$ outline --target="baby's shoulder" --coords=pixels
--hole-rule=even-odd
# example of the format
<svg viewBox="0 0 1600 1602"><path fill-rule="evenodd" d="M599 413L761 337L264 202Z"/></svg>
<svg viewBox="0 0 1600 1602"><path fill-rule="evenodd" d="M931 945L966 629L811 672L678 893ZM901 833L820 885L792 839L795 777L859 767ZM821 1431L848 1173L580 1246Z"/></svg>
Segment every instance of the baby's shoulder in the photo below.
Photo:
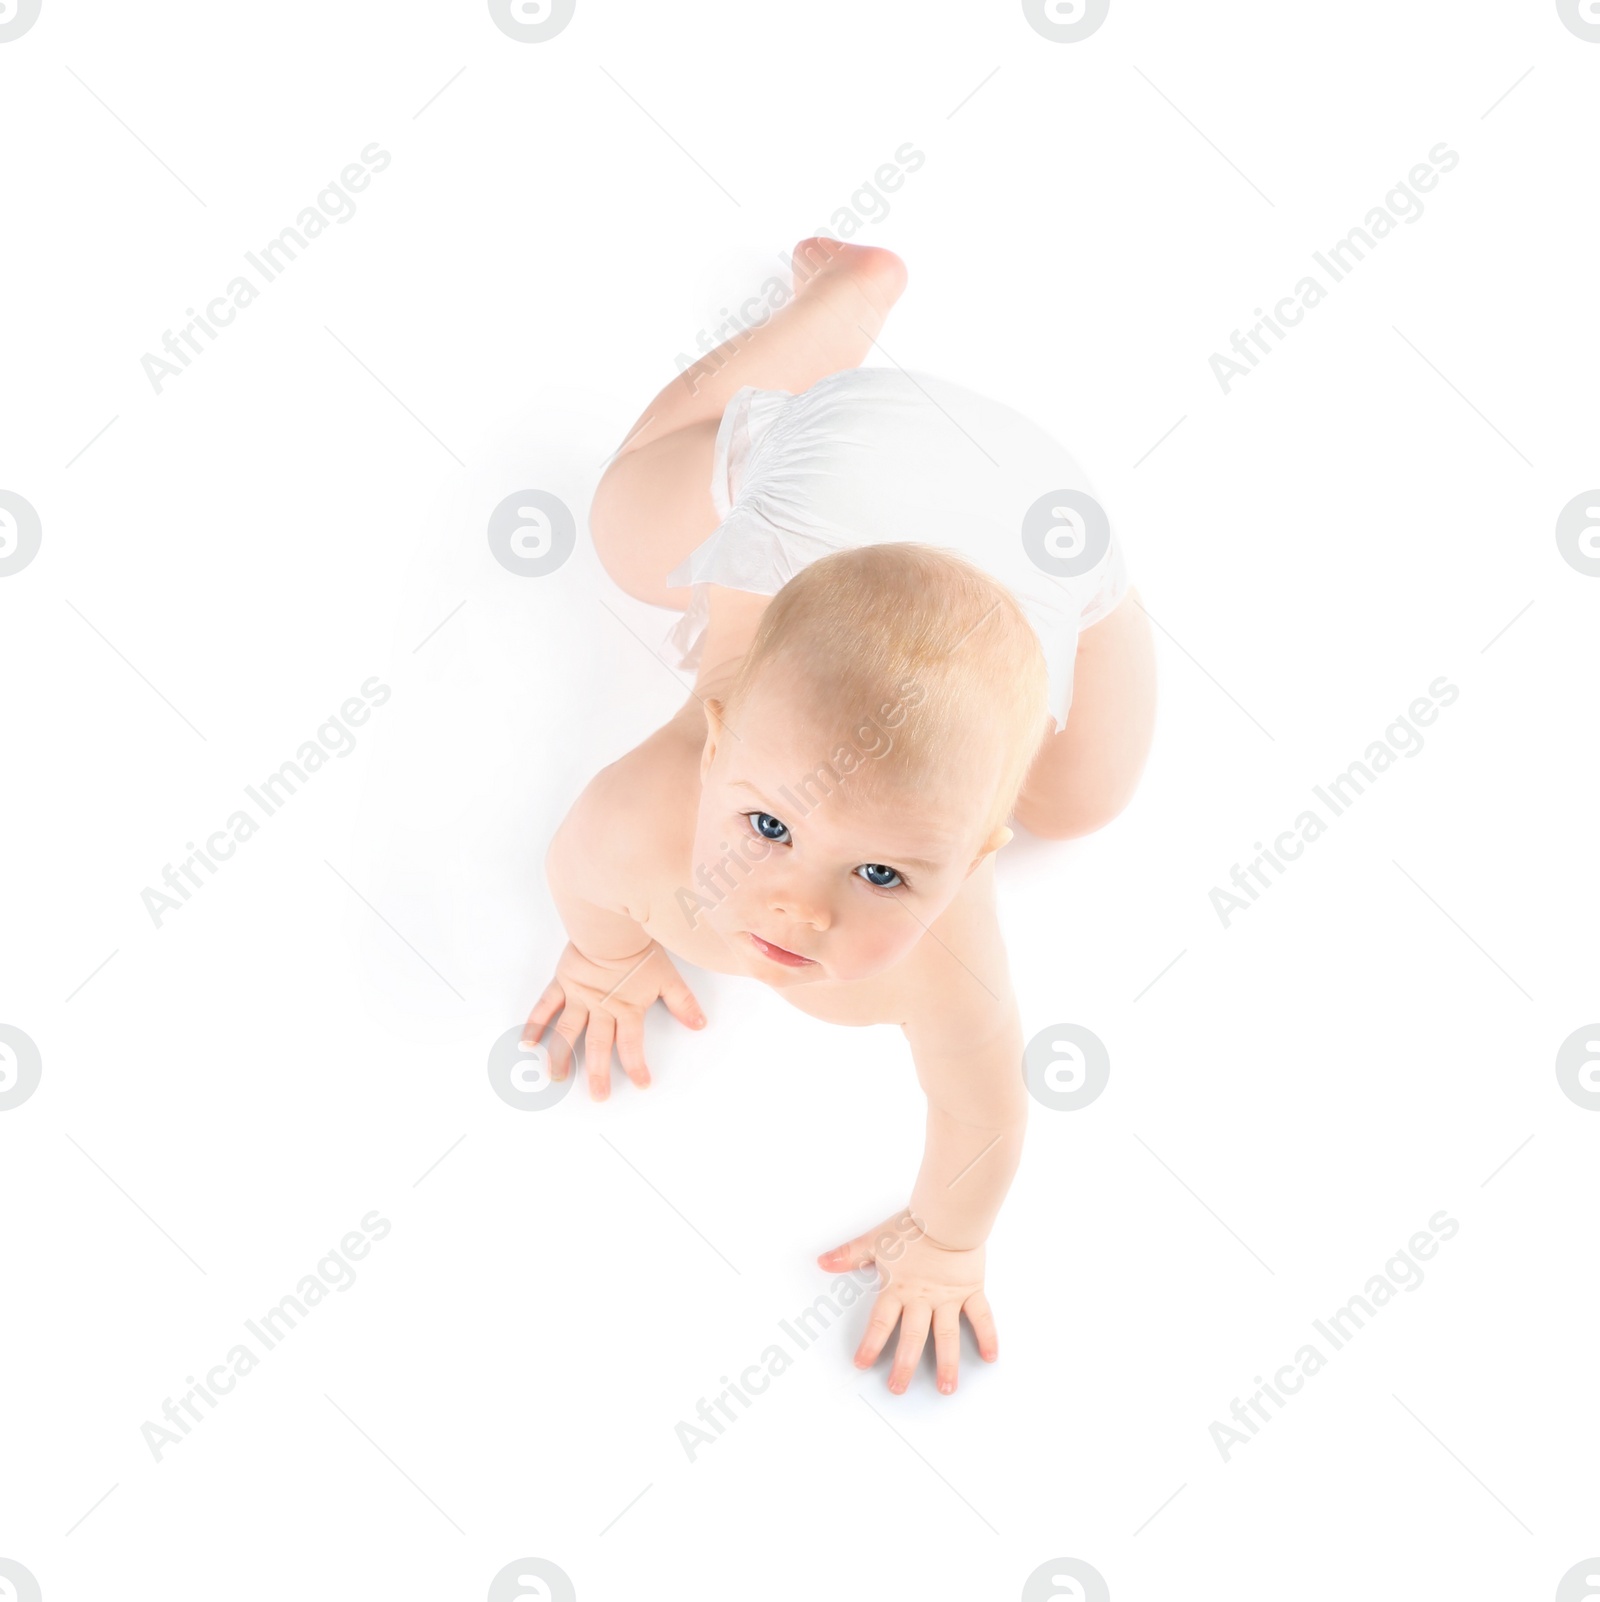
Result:
<svg viewBox="0 0 1600 1602"><path fill-rule="evenodd" d="M673 879L674 865L691 851L695 822L699 753L679 721L665 725L592 776L568 815L552 845L579 857L589 872L601 877L612 898L642 922L662 885Z"/></svg>

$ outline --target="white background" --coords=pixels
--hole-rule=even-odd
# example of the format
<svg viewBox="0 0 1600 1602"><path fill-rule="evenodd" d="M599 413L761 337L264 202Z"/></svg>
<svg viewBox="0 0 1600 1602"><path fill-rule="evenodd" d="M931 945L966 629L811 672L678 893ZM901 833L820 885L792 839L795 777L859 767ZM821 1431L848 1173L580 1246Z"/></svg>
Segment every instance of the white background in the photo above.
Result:
<svg viewBox="0 0 1600 1602"><path fill-rule="evenodd" d="M33 29L0 49L0 484L38 509L43 548L0 588L3 737L0 1019L37 1043L43 1081L0 1121L0 1556L27 1566L48 1602L78 1598L483 1597L502 1566L531 1555L560 1566L581 1597L1011 1597L1056 1557L1093 1564L1115 1598L1537 1597L1596 1550L1596 1114L1560 1092L1556 1048L1598 1015L1595 636L1600 583L1561 559L1556 514L1598 483L1594 191L1600 49L1563 26L1554 5L1127 4L1081 44L1046 41L1017 6L661 5L590 0L550 43L514 43L479 5L45 4ZM899 1032L823 1026L752 982L684 970L712 1022L692 1037L655 1008L647 1039L657 1084L530 1115L495 1097L485 1061L546 982L563 939L539 866L551 831L586 778L672 714L689 682L654 653L674 619L617 593L582 523L602 462L704 329L848 205L911 272L877 356L966 383L1038 418L1104 493L1157 631L1162 705L1152 759L1132 807L1101 834L1061 846L1018 838L998 870L1026 1033L1070 1020L1107 1042L1110 1088L1079 1113L1034 1108L1023 1167L990 1244L1002 1357L939 1398L928 1361L903 1399L851 1366L862 1301L691 1463L674 1430L829 1285L813 1257L904 1205L920 1154L921 1102ZM375 674L393 691L358 736L158 929L140 897ZM393 1228L336 1292L157 1463L140 1431L375 1208ZM375 140L392 164L160 395L140 362ZM1207 1432L1443 1208L1458 1235L1228 1463ZM1457 168L1229 395L1207 364L1444 140ZM1443 674L1460 698L1228 929L1208 898ZM560 495L579 514L579 549L556 575L518 580L489 553L488 512L530 486ZM909 140L927 159L883 207L860 187Z"/></svg>

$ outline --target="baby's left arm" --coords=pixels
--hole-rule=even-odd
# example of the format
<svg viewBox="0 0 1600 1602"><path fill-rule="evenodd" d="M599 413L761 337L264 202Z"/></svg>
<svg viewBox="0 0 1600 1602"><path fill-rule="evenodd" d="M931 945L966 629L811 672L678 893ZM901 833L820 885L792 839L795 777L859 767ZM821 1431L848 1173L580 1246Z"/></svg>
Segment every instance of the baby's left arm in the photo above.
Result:
<svg viewBox="0 0 1600 1602"><path fill-rule="evenodd" d="M1008 996L1004 1004L962 1021L973 1027L989 1024L987 1031L964 1041L961 1026L944 1020L924 1020L903 1025L928 1105L924 1157L910 1204L913 1217L929 1239L951 1250L979 1249L987 1238L1019 1163L1029 1103L1021 1070L1023 1046L1020 1019L1015 1001Z"/></svg>
<svg viewBox="0 0 1600 1602"><path fill-rule="evenodd" d="M983 1291L984 1244L1019 1163L1029 1103L1021 1069L1023 1043L1019 1013L1008 989L1000 1000L986 994L982 1006L939 1006L903 1026L928 1103L924 1156L909 1210L819 1259L822 1267L837 1271L877 1264L884 1282L856 1358L857 1367L871 1366L900 1320L901 1335L888 1385L896 1393L905 1391L931 1329L934 1337L938 1389L947 1394L955 1389L960 1345L959 1318L966 1311L986 1362L999 1355L994 1320Z"/></svg>

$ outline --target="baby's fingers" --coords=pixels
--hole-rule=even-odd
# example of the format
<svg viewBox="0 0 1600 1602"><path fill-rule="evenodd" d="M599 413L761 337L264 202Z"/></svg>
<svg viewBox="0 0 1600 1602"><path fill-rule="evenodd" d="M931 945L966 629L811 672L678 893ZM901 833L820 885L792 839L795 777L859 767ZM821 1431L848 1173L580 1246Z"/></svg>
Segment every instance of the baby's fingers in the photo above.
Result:
<svg viewBox="0 0 1600 1602"><path fill-rule="evenodd" d="M598 1011L591 1015L586 1040L586 1057L588 1084L592 1100L607 1100L610 1092L610 1061L616 1022L609 1013Z"/></svg>
<svg viewBox="0 0 1600 1602"><path fill-rule="evenodd" d="M525 1040L523 1044L525 1049L542 1051L545 1055L549 1079L555 1083L567 1080L571 1072L573 1057L573 1048L566 1038L558 1031L552 1031L543 1046L532 1046Z"/></svg>
<svg viewBox="0 0 1600 1602"><path fill-rule="evenodd" d="M891 1393L903 1394L908 1387L925 1344L931 1319L931 1307L928 1303L918 1302L906 1306L901 1325L901 1334L888 1383Z"/></svg>
<svg viewBox="0 0 1600 1602"><path fill-rule="evenodd" d="M984 1293L980 1290L973 1293L964 1304L964 1309L971 1324L978 1343L980 1354L986 1362L994 1362L998 1355L998 1339L993 1315Z"/></svg>
<svg viewBox="0 0 1600 1602"><path fill-rule="evenodd" d="M941 1303L935 1310L933 1316L933 1331L935 1347L937 1388L941 1394L952 1394L957 1385L960 1344L960 1311L956 1302L952 1300Z"/></svg>
<svg viewBox="0 0 1600 1602"><path fill-rule="evenodd" d="M829 1272L838 1273L860 1269L874 1262L872 1241L870 1235L864 1235L820 1255L817 1261L820 1267Z"/></svg>
<svg viewBox="0 0 1600 1602"><path fill-rule="evenodd" d="M562 1081L568 1078L575 1057L577 1041L588 1019L587 1009L580 1004L574 1003L567 1007L554 1028L550 1045L550 1074L553 1081Z"/></svg>
<svg viewBox="0 0 1600 1602"><path fill-rule="evenodd" d="M704 1026L706 1021L702 1010L685 982L674 974L662 988L661 998L671 1014L686 1027L697 1029Z"/></svg>
<svg viewBox="0 0 1600 1602"><path fill-rule="evenodd" d="M886 1291L878 1297L870 1320L854 1360L857 1367L866 1368L876 1361L894 1328L902 1309L900 1301Z"/></svg>
<svg viewBox="0 0 1600 1602"><path fill-rule="evenodd" d="M544 1030L564 1002L564 991L559 982L553 979L541 995L528 1016L522 1036L523 1043L530 1045L536 1044Z"/></svg>
<svg viewBox="0 0 1600 1602"><path fill-rule="evenodd" d="M618 1015L616 1023L617 1053L623 1067L632 1082L642 1088L649 1087L651 1079L643 1054L643 1013L630 1011Z"/></svg>

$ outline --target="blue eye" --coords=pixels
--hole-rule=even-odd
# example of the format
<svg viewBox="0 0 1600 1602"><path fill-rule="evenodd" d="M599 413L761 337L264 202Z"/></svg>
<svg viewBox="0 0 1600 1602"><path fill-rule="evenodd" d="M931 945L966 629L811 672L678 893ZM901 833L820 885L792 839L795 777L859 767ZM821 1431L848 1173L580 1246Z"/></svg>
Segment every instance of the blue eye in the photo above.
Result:
<svg viewBox="0 0 1600 1602"><path fill-rule="evenodd" d="M773 815L759 811L742 814L758 837L771 842L781 844L790 843L788 827ZM875 889L886 890L909 887L908 882L897 870L882 864L864 864L853 870Z"/></svg>
<svg viewBox="0 0 1600 1602"><path fill-rule="evenodd" d="M788 833L787 826L771 814L757 811L745 814L746 819L752 821L752 827L759 837L783 844ZM769 831L767 824L772 826Z"/></svg>
<svg viewBox="0 0 1600 1602"><path fill-rule="evenodd" d="M898 871L881 864L863 864L856 871L864 876L866 882L879 889L891 889L903 886L907 883ZM888 879L873 878L874 874L888 875Z"/></svg>

